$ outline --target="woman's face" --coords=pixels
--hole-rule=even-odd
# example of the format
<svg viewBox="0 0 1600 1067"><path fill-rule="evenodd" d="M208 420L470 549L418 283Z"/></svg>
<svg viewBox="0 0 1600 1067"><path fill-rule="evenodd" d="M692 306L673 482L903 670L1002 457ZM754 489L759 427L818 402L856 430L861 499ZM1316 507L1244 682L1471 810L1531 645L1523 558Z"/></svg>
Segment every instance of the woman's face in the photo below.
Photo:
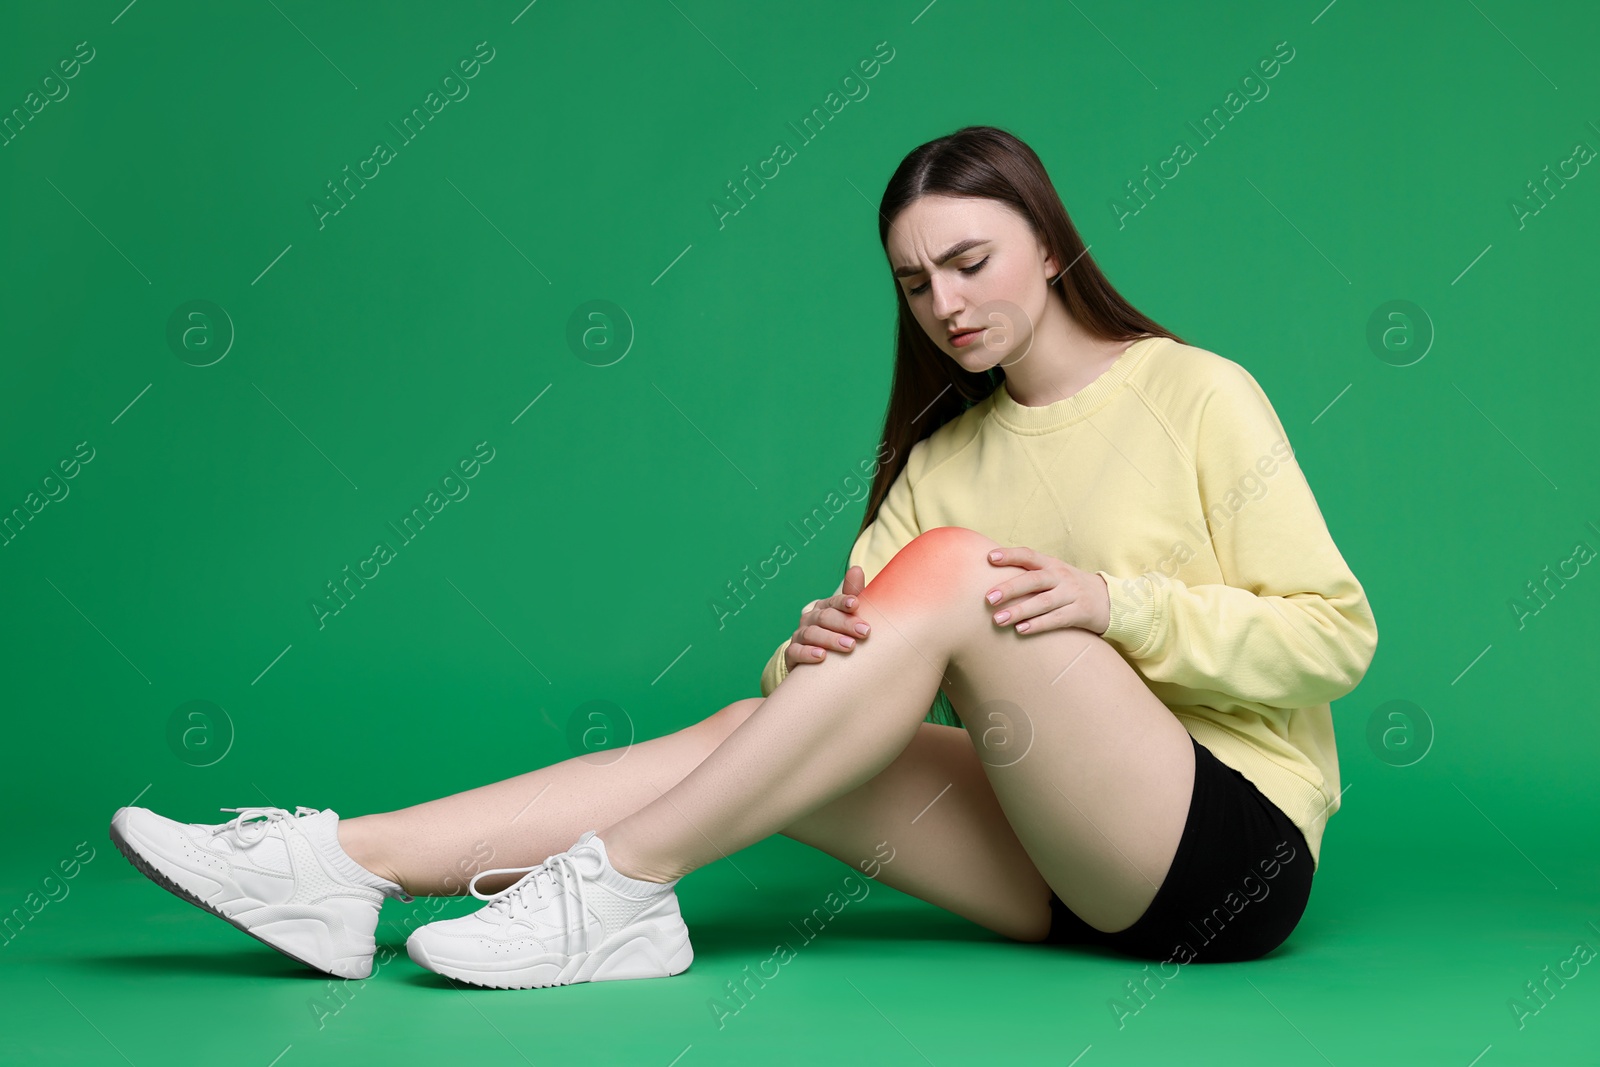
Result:
<svg viewBox="0 0 1600 1067"><path fill-rule="evenodd" d="M1025 356L1051 295L1047 280L1059 272L1024 219L999 201L927 195L909 204L891 224L887 250L891 268L917 321L938 347L967 371L983 372L996 365L1010 365ZM962 345L951 330L974 330Z"/></svg>

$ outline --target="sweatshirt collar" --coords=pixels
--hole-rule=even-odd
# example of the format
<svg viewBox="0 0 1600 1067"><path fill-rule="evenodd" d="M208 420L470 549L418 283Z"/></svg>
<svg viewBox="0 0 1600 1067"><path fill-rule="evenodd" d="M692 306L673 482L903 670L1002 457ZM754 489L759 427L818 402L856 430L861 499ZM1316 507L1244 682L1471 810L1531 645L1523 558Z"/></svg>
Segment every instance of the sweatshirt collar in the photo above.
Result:
<svg viewBox="0 0 1600 1067"><path fill-rule="evenodd" d="M1107 370L1073 395L1043 406L1024 406L1011 397L1003 382L990 393L991 412L998 423L1011 432L1028 435L1045 433L1082 421L1104 406L1121 388L1144 357L1158 343L1168 339L1159 335L1136 340L1122 352Z"/></svg>

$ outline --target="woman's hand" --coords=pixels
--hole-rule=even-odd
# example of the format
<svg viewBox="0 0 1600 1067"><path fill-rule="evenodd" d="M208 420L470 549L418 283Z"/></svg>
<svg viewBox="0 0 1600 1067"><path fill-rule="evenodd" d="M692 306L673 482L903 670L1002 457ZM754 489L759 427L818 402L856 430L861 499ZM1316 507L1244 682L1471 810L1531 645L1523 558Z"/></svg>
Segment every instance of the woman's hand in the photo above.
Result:
<svg viewBox="0 0 1600 1067"><path fill-rule="evenodd" d="M864 585L864 572L858 564L848 569L840 592L826 599L810 602L802 611L800 622L785 652L786 667L791 670L798 665L821 662L828 648L849 653L858 638L867 636L871 628L855 614Z"/></svg>
<svg viewBox="0 0 1600 1067"><path fill-rule="evenodd" d="M1035 633L1049 630L1076 627L1103 635L1109 624L1109 593L1102 577L1026 547L1017 546L993 550L986 556L993 565L1025 567L1030 572L999 582L985 597L990 605L1000 609L994 612L995 623L1002 625L1011 624L1018 633Z"/></svg>

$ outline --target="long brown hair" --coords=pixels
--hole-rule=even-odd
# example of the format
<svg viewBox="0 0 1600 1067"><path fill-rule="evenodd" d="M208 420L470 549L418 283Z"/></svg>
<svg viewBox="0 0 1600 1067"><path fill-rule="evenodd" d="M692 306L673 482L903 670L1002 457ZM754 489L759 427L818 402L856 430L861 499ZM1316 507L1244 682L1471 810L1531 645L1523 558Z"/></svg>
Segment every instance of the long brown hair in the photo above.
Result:
<svg viewBox="0 0 1600 1067"><path fill-rule="evenodd" d="M1010 133L992 126L969 126L917 147L903 159L886 186L879 207L880 240L885 250L892 223L903 210L920 197L931 194L996 200L1010 206L1029 222L1038 240L1064 269L1050 284L1074 320L1091 334L1113 343L1153 334L1186 343L1138 311L1112 287L1085 248L1039 158L1030 147ZM993 392L1005 380L1002 367L982 373L966 371L940 350L915 319L900 283L891 276L898 308L895 366L881 440L894 449L878 467L857 538L872 523L892 483L904 468L913 445Z"/></svg>

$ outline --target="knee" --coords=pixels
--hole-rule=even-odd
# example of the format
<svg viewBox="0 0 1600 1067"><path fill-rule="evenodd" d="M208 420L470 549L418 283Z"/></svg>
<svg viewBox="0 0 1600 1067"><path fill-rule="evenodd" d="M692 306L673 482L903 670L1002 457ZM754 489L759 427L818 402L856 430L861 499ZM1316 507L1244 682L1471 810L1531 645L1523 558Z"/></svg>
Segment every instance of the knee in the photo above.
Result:
<svg viewBox="0 0 1600 1067"><path fill-rule="evenodd" d="M961 526L938 526L922 532L900 549L889 564L926 567L935 564L975 560L986 563L985 552L999 545L993 539L977 531Z"/></svg>
<svg viewBox="0 0 1600 1067"><path fill-rule="evenodd" d="M954 596L972 599L973 604L981 606L983 594L997 582L1024 572L1025 568L997 565L988 561L988 552L1001 546L993 538L969 528L958 526L940 526L923 532L906 544L884 567L868 586L868 597L875 592L881 597L910 597L920 602L932 597Z"/></svg>
<svg viewBox="0 0 1600 1067"><path fill-rule="evenodd" d="M712 747L716 746L743 723L762 703L764 699L758 697L738 700L714 712L692 727L706 735Z"/></svg>

